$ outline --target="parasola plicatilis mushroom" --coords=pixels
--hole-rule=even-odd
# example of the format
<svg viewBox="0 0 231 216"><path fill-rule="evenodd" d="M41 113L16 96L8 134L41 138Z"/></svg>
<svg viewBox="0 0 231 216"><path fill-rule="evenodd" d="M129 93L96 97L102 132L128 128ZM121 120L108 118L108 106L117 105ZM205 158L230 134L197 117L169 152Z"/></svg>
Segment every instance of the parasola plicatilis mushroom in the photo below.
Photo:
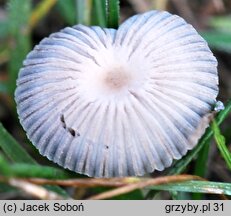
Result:
<svg viewBox="0 0 231 216"><path fill-rule="evenodd" d="M64 167L79 173L97 177L129 176L140 175L169 167L174 159L179 159L195 146L209 123L209 115L213 109L218 92L217 62L203 38L198 34L194 28L178 16L165 12L151 11L143 14L135 15L119 26L118 30L98 27L89 27L81 25L66 28L45 38L28 55L19 74L15 96L20 121L28 137L44 156Z"/></svg>

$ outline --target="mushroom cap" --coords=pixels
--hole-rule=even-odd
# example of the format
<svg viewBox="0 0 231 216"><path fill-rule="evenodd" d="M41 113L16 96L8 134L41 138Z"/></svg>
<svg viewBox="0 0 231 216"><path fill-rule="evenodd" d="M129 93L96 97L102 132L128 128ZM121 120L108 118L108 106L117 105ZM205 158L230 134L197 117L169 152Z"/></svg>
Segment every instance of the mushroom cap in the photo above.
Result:
<svg viewBox="0 0 231 216"><path fill-rule="evenodd" d="M169 167L174 159L179 159L195 146L209 124L209 116L213 108L218 92L217 62L204 39L199 35L195 29L178 16L165 12L152 11L133 16L120 25L118 30L91 26L78 25L66 28L42 40L27 56L19 73L15 98L20 121L29 138L42 155L64 167L76 172L96 177L130 176L141 175Z"/></svg>

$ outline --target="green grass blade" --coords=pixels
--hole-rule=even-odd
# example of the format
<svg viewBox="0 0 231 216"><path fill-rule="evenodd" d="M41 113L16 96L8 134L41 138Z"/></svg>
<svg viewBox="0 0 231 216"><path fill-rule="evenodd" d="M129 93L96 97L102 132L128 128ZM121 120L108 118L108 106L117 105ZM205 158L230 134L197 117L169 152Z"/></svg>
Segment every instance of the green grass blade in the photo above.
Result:
<svg viewBox="0 0 231 216"><path fill-rule="evenodd" d="M200 33L202 37L206 40L211 48L221 51L224 51L228 53L231 53L231 34L230 32L214 31L209 31L207 32L202 32Z"/></svg>
<svg viewBox="0 0 231 216"><path fill-rule="evenodd" d="M32 178L36 178L57 179L67 179L71 178L72 175L69 173L56 168L45 166L34 165L32 164L19 163L9 164L0 154L0 165L1 169L0 170L0 174L1 174L8 177L13 177Z"/></svg>
<svg viewBox="0 0 231 216"><path fill-rule="evenodd" d="M8 36L9 30L8 25L8 21L6 20L2 20L4 21L0 21L0 39L6 38Z"/></svg>
<svg viewBox="0 0 231 216"><path fill-rule="evenodd" d="M8 15L9 13L9 23L8 28L9 26L10 42L10 51L9 74L9 91L13 97L16 86L16 80L18 76L19 69L21 68L23 60L24 60L27 54L31 49L31 40L30 36L29 23L31 12L31 0L9 0Z"/></svg>
<svg viewBox="0 0 231 216"><path fill-rule="evenodd" d="M212 182L206 181L185 181L187 182L175 183L167 184L152 186L148 187L148 189L155 190L174 191L186 192L195 193L203 193L220 194L231 195L231 183Z"/></svg>
<svg viewBox="0 0 231 216"><path fill-rule="evenodd" d="M187 192L175 191L169 191L170 195L171 193L172 200L189 200L190 198L190 194L186 193Z"/></svg>
<svg viewBox="0 0 231 216"><path fill-rule="evenodd" d="M85 10L86 2L82 0L76 0L76 4L77 18L77 23L80 24L86 24L84 23L85 21Z"/></svg>
<svg viewBox="0 0 231 216"><path fill-rule="evenodd" d="M0 183L0 193L7 193L8 193L12 191L12 192L16 192L18 190L4 183ZM1 194L0 194L1 200L2 200Z"/></svg>
<svg viewBox="0 0 231 216"><path fill-rule="evenodd" d="M214 135L214 137L216 141L218 148L219 149L222 156L226 162L227 165L230 170L231 170L231 154L228 149L225 143L225 138L221 133L219 128L215 120L212 123L212 128Z"/></svg>
<svg viewBox="0 0 231 216"><path fill-rule="evenodd" d="M230 15L228 16L220 16L214 17L210 19L209 23L211 26L212 27L216 29L224 32L228 32L231 33L231 17Z"/></svg>
<svg viewBox="0 0 231 216"><path fill-rule="evenodd" d="M93 4L93 0L86 0L85 11L85 19L83 24L87 25L91 25L91 17L92 19L91 14L93 7L94 9Z"/></svg>
<svg viewBox="0 0 231 216"><path fill-rule="evenodd" d="M79 24L90 25L91 19L91 12L92 8L93 0L84 0L86 1L80 0L76 0L76 13L77 23Z"/></svg>
<svg viewBox="0 0 231 216"><path fill-rule="evenodd" d="M141 190L136 190L125 194L113 197L113 200L144 200L144 197Z"/></svg>
<svg viewBox="0 0 231 216"><path fill-rule="evenodd" d="M76 8L75 1L73 0L58 0L57 4L57 8L58 8L60 13L65 20L70 26L71 24L71 26L76 24Z"/></svg>
<svg viewBox="0 0 231 216"><path fill-rule="evenodd" d="M119 25L119 17L120 9L119 0L108 0L106 1L106 5L107 11L106 9L107 22L107 26L108 28L112 28L117 29Z"/></svg>
<svg viewBox="0 0 231 216"><path fill-rule="evenodd" d="M20 145L6 130L0 122L0 147L11 160L15 162L26 163L34 164L36 163L34 159L23 149Z"/></svg>
<svg viewBox="0 0 231 216"><path fill-rule="evenodd" d="M22 148L12 136L8 133L0 122L0 147L9 158L14 162L22 163L36 164L35 160ZM54 186L48 186L48 189L52 190L62 195L66 195L66 192L62 189L60 187ZM3 167L0 168L3 169Z"/></svg>
<svg viewBox="0 0 231 216"><path fill-rule="evenodd" d="M220 112L216 118L215 118L218 125L219 126L228 116L231 111L231 100L229 100L225 105L225 109Z"/></svg>
<svg viewBox="0 0 231 216"><path fill-rule="evenodd" d="M0 82L0 93L7 93L7 89L8 91L7 87L6 83L5 83L1 81Z"/></svg>
<svg viewBox="0 0 231 216"><path fill-rule="evenodd" d="M211 138L207 140L207 141L200 152L199 152L198 156L196 160L194 175L202 177L204 177L206 173L205 173L207 169L206 168L208 156L209 150L211 139Z"/></svg>
<svg viewBox="0 0 231 216"><path fill-rule="evenodd" d="M91 25L97 25L102 27L106 27L106 0L95 0L93 1L93 5L92 16Z"/></svg>
<svg viewBox="0 0 231 216"><path fill-rule="evenodd" d="M12 176L13 175L19 177L31 178L32 177L40 178L53 179L69 179L74 176L78 176L76 175L74 175L62 170L55 168L47 166L43 166L24 164L12 164L10 168Z"/></svg>
<svg viewBox="0 0 231 216"><path fill-rule="evenodd" d="M198 154L198 156L196 160L195 166L194 175L202 177L205 177L207 168L206 167L208 159L208 155L210 147L211 138L209 139L208 139L205 145L204 145L202 149ZM194 200L198 200L202 199L202 196L203 195L195 193L197 194L193 194L192 197Z"/></svg>

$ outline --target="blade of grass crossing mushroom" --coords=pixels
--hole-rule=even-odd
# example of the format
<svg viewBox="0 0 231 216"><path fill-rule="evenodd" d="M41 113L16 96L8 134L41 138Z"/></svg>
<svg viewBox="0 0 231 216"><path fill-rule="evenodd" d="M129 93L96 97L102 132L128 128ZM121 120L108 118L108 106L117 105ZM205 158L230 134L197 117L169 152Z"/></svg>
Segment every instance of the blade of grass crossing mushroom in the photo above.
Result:
<svg viewBox="0 0 231 216"><path fill-rule="evenodd" d="M231 111L231 100L229 100L225 105L225 109L221 111L218 115L216 119L218 126L225 120Z"/></svg>
<svg viewBox="0 0 231 216"><path fill-rule="evenodd" d="M214 135L214 137L216 141L218 148L219 149L222 156L226 162L227 165L230 170L231 170L231 154L228 149L225 143L225 138L221 133L221 132L215 120L212 123L212 128Z"/></svg>
<svg viewBox="0 0 231 216"><path fill-rule="evenodd" d="M202 138L200 140L197 146L184 157L180 160L176 162L172 169L168 172L168 175L179 174L183 172L186 167L193 159L199 152L202 148L208 141L212 136L213 134L212 128L210 126L206 131ZM226 103L225 108L225 109L220 112L215 119L216 119L217 124L220 125L227 117L231 111L231 100L230 100Z"/></svg>
<svg viewBox="0 0 231 216"><path fill-rule="evenodd" d="M112 28L117 29L119 25L119 10L120 12L119 0L106 0L106 10L107 22L107 26L108 28Z"/></svg>
<svg viewBox="0 0 231 216"><path fill-rule="evenodd" d="M197 146L184 157L181 160L177 161L169 171L167 174L168 175L174 175L179 174L183 172L187 166L195 157L201 150L211 139L213 135L213 132L211 127L209 127L206 131L202 138L200 140ZM216 119L217 124L220 125L227 117L231 111L231 100L230 100L226 103L225 108L225 109L220 112L215 119ZM156 191L151 190L151 191L148 192L146 196L146 199L151 199L156 195Z"/></svg>
<svg viewBox="0 0 231 216"><path fill-rule="evenodd" d="M139 189L147 188L150 186L165 184L169 183L193 180L197 180L201 179L200 177L189 175L176 175L174 176L167 176L154 178L150 178L146 180L131 184L120 187L94 196L89 197L89 199L106 199L117 196L118 195L125 194L132 191Z"/></svg>

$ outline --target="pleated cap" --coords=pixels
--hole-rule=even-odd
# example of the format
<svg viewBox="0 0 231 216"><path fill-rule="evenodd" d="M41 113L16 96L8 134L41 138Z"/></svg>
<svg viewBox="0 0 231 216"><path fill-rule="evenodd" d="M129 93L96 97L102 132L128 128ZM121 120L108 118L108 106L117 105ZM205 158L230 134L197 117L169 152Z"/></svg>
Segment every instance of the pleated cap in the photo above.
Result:
<svg viewBox="0 0 231 216"><path fill-rule="evenodd" d="M213 108L218 92L217 62L204 39L197 33L195 29L178 16L165 12L151 11L143 14L135 15L120 25L118 30L94 26L90 27L79 25L68 27L42 40L27 56L19 73L15 98L20 121L29 138L38 149L40 153L56 163L73 171L95 177L138 176L168 167L172 164L173 159L179 159L195 146L209 124L209 116Z"/></svg>

